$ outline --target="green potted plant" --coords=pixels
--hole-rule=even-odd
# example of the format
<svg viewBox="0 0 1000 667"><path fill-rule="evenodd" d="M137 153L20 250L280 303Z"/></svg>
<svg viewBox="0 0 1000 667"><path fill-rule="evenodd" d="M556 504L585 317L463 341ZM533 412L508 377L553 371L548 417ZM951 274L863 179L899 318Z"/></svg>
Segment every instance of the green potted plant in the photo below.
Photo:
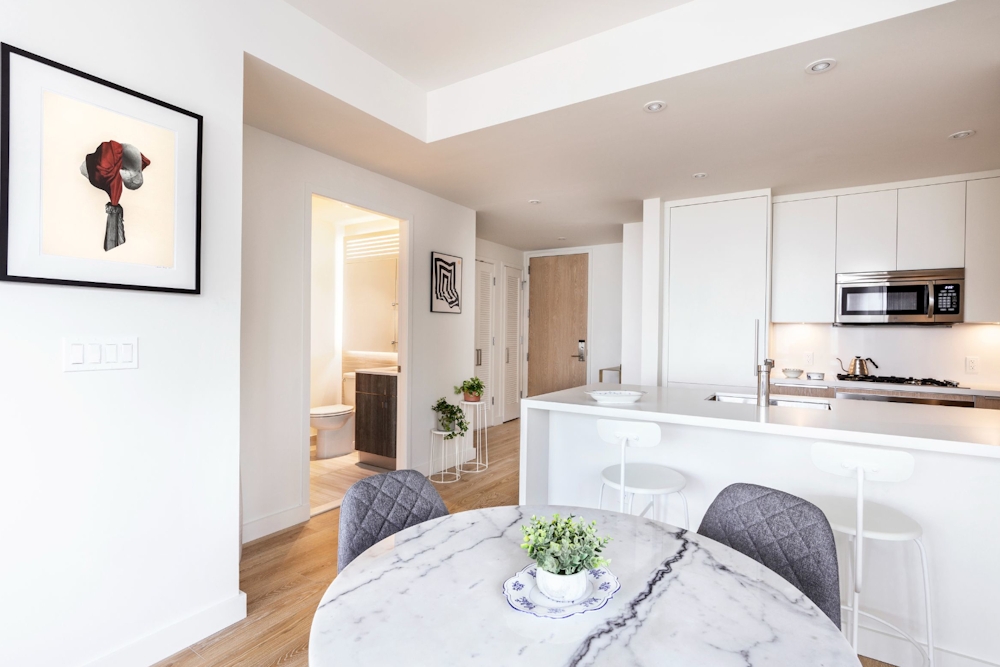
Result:
<svg viewBox="0 0 1000 667"><path fill-rule="evenodd" d="M536 581L540 591L548 597L558 602L572 602L585 595L587 583L586 575L589 570L605 566L610 562L601 556L602 551L609 541L609 537L599 537L596 532L596 522L586 523L582 518L575 522L573 514L564 519L555 513L550 521L542 517L532 516L530 524L521 527L524 538L522 546L536 563Z"/></svg>
<svg viewBox="0 0 1000 667"><path fill-rule="evenodd" d="M485 385L477 376L466 380L459 386L455 386L455 394L463 393L465 402L479 402L485 391Z"/></svg>
<svg viewBox="0 0 1000 667"><path fill-rule="evenodd" d="M469 425L464 412L459 406L448 403L443 396L431 407L437 414L438 429L447 433L444 437L445 440L449 440L459 436L463 436L468 432Z"/></svg>

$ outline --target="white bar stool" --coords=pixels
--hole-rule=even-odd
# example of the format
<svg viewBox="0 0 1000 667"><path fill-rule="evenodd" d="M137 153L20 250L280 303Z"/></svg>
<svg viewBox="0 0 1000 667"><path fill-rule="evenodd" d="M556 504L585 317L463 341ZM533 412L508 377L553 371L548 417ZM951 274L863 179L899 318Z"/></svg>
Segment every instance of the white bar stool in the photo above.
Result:
<svg viewBox="0 0 1000 667"><path fill-rule="evenodd" d="M488 449L488 434L487 429L489 422L490 406L483 401L467 401L463 400L459 403L469 422L472 441L476 454L475 460L461 463L457 469L462 473L477 473L485 471L489 466ZM464 443L466 438L471 436L467 435L462 438Z"/></svg>
<svg viewBox="0 0 1000 667"><path fill-rule="evenodd" d="M431 441L428 479L433 482L441 484L454 483L461 478L459 463L459 438L452 438L450 442L454 445L455 472L446 470L446 447L449 441L444 438L452 432L431 429ZM442 468L435 473L434 460L434 453L436 449L440 452L439 460Z"/></svg>
<svg viewBox="0 0 1000 667"><path fill-rule="evenodd" d="M684 529L689 527L688 504L682 490L686 485L686 478L674 469L662 465L647 463L626 463L626 448L631 447L653 447L661 443L662 433L658 424L651 422L633 422L599 419L597 423L599 436L604 442L621 446L621 464L603 469L598 508L602 508L605 486L619 490L620 511L625 512L625 496L629 496L628 514L632 514L632 502L636 494L651 496L651 501L639 516L644 516L649 509L655 507L656 498L663 498L665 507L668 495L676 494L682 500L684 513Z"/></svg>
<svg viewBox="0 0 1000 667"><path fill-rule="evenodd" d="M896 509L864 500L864 481L902 482L913 474L915 462L911 454L901 451L817 441L812 447L812 458L815 465L823 471L857 480L856 499L832 497L819 498L814 501L825 513L833 529L848 536L853 546L851 604L841 607L852 615L849 638L856 653L858 649L858 619L863 615L886 626L913 644L923 656L927 665L933 667L934 657L928 563L925 548L921 541L922 527L914 520ZM918 548L922 566L927 638L926 648L907 633L881 618L860 610L859 605L863 571L863 543L865 539L900 542L913 541Z"/></svg>

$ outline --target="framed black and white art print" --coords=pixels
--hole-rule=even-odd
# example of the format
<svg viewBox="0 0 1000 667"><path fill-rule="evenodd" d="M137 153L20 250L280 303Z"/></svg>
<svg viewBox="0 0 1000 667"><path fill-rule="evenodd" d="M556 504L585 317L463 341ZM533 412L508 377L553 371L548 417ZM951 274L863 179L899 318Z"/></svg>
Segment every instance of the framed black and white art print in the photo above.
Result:
<svg viewBox="0 0 1000 667"><path fill-rule="evenodd" d="M437 252L431 252L431 312L461 314L462 288L462 258Z"/></svg>
<svg viewBox="0 0 1000 667"><path fill-rule="evenodd" d="M190 112L5 44L0 46L2 82L0 213L0 270L1 280L189 293L200 293L200 222L202 117Z"/></svg>

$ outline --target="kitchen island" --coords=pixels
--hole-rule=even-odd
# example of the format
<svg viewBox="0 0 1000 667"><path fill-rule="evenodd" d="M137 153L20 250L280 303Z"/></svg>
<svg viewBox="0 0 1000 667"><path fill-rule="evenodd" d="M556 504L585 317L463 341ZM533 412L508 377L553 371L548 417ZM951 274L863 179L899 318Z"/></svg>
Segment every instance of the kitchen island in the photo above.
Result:
<svg viewBox="0 0 1000 667"><path fill-rule="evenodd" d="M1000 634L995 631L1000 582L996 556L1000 549L1000 411L822 398L829 406L758 408L754 405L706 400L717 394L750 394L752 389L701 385L650 387L602 384L583 387L522 400L521 417L520 504L557 504L597 507L601 470L618 462L619 450L599 440L595 426L598 418L659 422L664 441L656 448L629 451L629 460L653 462L671 466L686 476L692 530L696 529L708 505L721 489L734 482L749 482L783 490L807 498L827 495L854 496L854 480L824 473L812 465L810 446L820 440L908 450L917 459L913 477L901 483L871 483L865 488L868 499L903 511L922 525L930 563L937 655L940 665L1000 665ZM919 556L911 543L866 543L866 578L862 606L921 639L924 635ZM919 664L915 649L862 618L861 653L898 665ZM616 388L646 391L641 401L633 405L597 405L584 391ZM667 519L676 525L683 523L680 505L668 507ZM839 542L842 576L849 551L846 541ZM606 509L618 504L613 494L606 494Z"/></svg>

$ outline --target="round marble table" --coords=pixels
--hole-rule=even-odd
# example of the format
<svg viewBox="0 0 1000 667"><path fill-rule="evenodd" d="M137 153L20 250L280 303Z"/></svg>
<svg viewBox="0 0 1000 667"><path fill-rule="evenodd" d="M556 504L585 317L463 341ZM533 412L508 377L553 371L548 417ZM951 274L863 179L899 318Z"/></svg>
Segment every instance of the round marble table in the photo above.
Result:
<svg viewBox="0 0 1000 667"><path fill-rule="evenodd" d="M398 533L367 550L339 574L324 595L313 619L309 647L310 667L425 665L659 666L666 665L737 667L764 665L856 667L860 664L839 629L809 600L784 579L746 556L704 537L659 522L602 510L552 506L508 506L465 512L433 520ZM539 618L510 608L501 590L504 581L530 562L522 548L521 527L532 515L549 516L556 512L597 521L599 533L613 538L605 552L623 587L604 608L560 620Z"/></svg>

